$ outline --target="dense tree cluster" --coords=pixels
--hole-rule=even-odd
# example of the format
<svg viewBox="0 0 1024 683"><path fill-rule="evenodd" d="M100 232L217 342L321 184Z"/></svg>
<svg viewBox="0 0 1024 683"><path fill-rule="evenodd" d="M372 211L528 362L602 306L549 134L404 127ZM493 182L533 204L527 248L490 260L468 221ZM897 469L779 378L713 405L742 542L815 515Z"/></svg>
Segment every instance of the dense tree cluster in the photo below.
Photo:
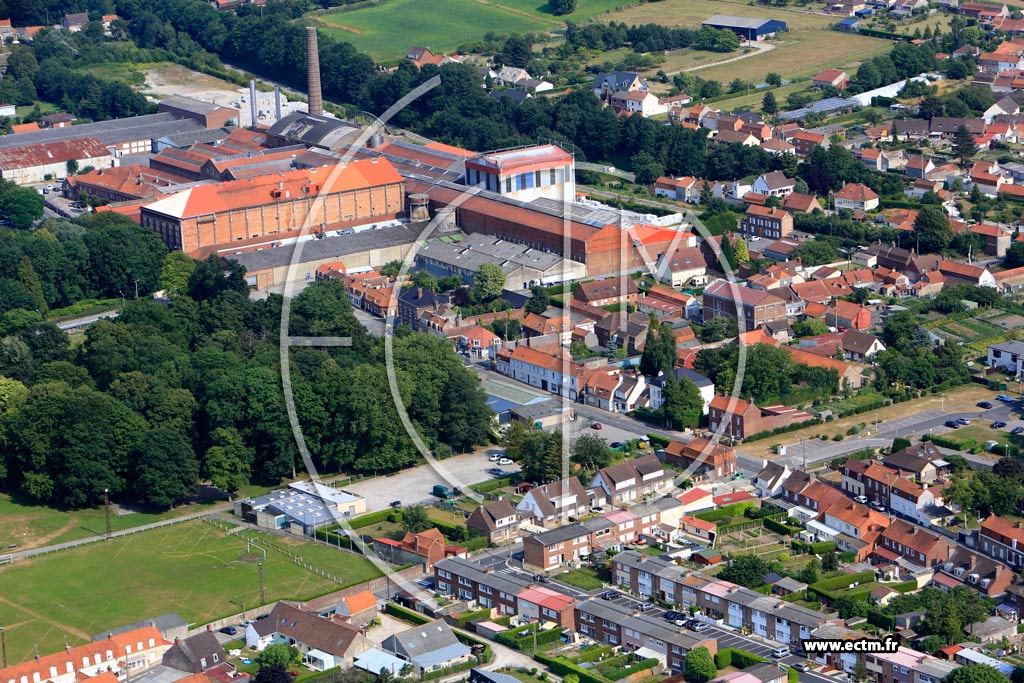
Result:
<svg viewBox="0 0 1024 683"><path fill-rule="evenodd" d="M571 22L566 22L566 42L574 49L585 48L603 51L613 50L629 45L637 53L658 52L693 47L706 50L727 52L739 48L739 41L735 33L726 29L719 30L709 27L697 29L664 26L659 24L627 25L621 22L612 22L608 24L592 23L581 27Z"/></svg>
<svg viewBox="0 0 1024 683"><path fill-rule="evenodd" d="M936 69L938 63L935 57L936 47L930 43L919 45L908 43L898 43L890 53L877 56L862 63L850 82L849 91L854 92L864 92Z"/></svg>
<svg viewBox="0 0 1024 683"><path fill-rule="evenodd" d="M969 586L958 586L948 591L928 587L914 593L905 594L893 598L885 608L887 614L897 615L920 610L927 612L923 621L915 630L920 634L939 637L944 641L943 645L963 642L969 637L965 630L967 626L984 620L993 612L995 605L993 600L981 596Z"/></svg>
<svg viewBox="0 0 1024 683"><path fill-rule="evenodd" d="M762 344L754 344L746 348L746 363L740 392L742 397L751 399L758 404L767 401L786 402L786 398L802 386L809 388L817 395L833 394L839 390L839 379L836 370L797 364L785 349ZM734 342L720 347L700 349L693 368L713 381L718 391L731 394L735 382L739 356L739 346Z"/></svg>
<svg viewBox="0 0 1024 683"><path fill-rule="evenodd" d="M960 350L950 345L933 345L924 329L914 315L908 312L900 312L886 318L881 336L887 350L875 356L876 372L875 386L882 392L899 392L906 388L922 389L946 383L956 384L968 381L971 371L963 364Z"/></svg>
<svg viewBox="0 0 1024 683"><path fill-rule="evenodd" d="M83 345L72 351L65 334L31 310L8 307L0 321L0 368L3 401L0 431L5 446L0 475L6 485L39 502L74 507L95 504L105 491L164 508L188 497L202 477L231 493L251 479L274 484L301 467L285 409L278 355L281 298L249 301L242 268L214 257L195 266L182 293L163 305L147 298L129 302L116 320L105 320L88 327ZM298 348L291 355L293 392L303 433L319 471L388 472L414 463L418 454L395 409L382 340L368 335L353 315L341 282L311 284L291 303L291 334L348 336L353 346L329 349ZM393 338L394 384L410 419L430 448L463 451L486 441L491 415L479 386L444 339L404 333ZM97 227L108 248L126 258L122 245L133 245L139 236L121 239ZM160 273L159 259L145 284L142 294L155 287ZM89 252L83 243L79 255L88 274ZM99 272L121 270L121 262ZM88 243L92 230L78 240ZM36 238L45 245L62 243Z"/></svg>

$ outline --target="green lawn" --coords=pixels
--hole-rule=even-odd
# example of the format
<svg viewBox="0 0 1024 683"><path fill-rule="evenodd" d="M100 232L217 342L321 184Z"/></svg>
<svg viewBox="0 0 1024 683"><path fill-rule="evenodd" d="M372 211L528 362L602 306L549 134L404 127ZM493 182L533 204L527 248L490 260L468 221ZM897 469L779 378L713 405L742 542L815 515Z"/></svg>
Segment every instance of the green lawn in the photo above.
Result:
<svg viewBox="0 0 1024 683"><path fill-rule="evenodd" d="M14 564L0 567L0 623L5 626L9 662L13 664L31 658L36 644L42 654L87 641L91 634L170 611L176 611L188 622L197 624L240 611L240 601L251 607L260 601L257 563L245 559L246 541L236 535L229 536L213 526L196 521L117 539ZM283 554L271 551L263 568L267 602L283 598L304 600L339 589L339 585L300 567ZM378 574L369 561L354 555L306 545L296 549L309 561L354 584Z"/></svg>
<svg viewBox="0 0 1024 683"><path fill-rule="evenodd" d="M582 568L555 575L557 580L585 591L597 590L603 586L603 582L599 574L596 570L589 568Z"/></svg>

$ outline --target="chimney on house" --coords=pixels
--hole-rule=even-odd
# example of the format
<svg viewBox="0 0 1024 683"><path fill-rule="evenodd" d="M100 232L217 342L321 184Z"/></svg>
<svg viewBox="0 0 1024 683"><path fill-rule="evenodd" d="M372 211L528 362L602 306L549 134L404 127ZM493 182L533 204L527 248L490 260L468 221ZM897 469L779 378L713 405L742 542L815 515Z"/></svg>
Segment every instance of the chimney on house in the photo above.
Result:
<svg viewBox="0 0 1024 683"><path fill-rule="evenodd" d="M308 113L315 115L322 115L323 111L317 38L316 27L306 27L308 98Z"/></svg>
<svg viewBox="0 0 1024 683"><path fill-rule="evenodd" d="M251 79L249 85L249 89L250 93L249 97L250 101L251 125L254 128L258 122L257 94L255 80Z"/></svg>

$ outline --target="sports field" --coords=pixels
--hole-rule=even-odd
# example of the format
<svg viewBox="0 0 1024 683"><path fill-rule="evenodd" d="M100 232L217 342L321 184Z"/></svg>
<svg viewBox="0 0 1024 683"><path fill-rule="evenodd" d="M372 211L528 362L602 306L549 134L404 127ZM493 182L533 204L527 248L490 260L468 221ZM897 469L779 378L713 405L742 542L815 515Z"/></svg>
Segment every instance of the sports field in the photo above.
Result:
<svg viewBox="0 0 1024 683"><path fill-rule="evenodd" d="M207 523L195 521L164 528L0 567L0 624L5 627L9 663L17 663L33 657L35 644L42 654L88 641L91 634L175 610L189 623L200 623L239 612L242 600L249 608L259 602L258 551L248 556L245 539L225 533ZM267 602L283 598L302 600L340 589L340 585L300 567L282 553L270 551L263 568ZM354 555L319 547L306 551L303 545L296 549L308 562L353 584L378 576L376 568L367 560Z"/></svg>
<svg viewBox="0 0 1024 683"><path fill-rule="evenodd" d="M436 0L426 3L416 0L383 0L376 4L349 10L341 9L317 15L317 23L321 29L339 40L347 41L379 60L401 59L412 45L425 46L436 52L452 52L460 45L480 39L488 32L500 34L544 32L563 27L566 20L580 22L629 4L626 0L579 0L577 9L573 14L557 17L552 14L545 0Z"/></svg>

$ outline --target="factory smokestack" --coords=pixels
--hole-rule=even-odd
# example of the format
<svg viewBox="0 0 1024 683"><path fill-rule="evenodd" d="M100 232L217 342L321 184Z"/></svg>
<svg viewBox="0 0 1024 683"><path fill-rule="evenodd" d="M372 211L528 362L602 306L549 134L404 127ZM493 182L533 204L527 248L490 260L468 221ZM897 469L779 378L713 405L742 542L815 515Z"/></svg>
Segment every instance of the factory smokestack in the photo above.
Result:
<svg viewBox="0 0 1024 683"><path fill-rule="evenodd" d="M255 80L250 80L249 88L251 119L251 126L255 127L258 123L258 115L256 85Z"/></svg>
<svg viewBox="0 0 1024 683"><path fill-rule="evenodd" d="M276 120L280 120L282 117L282 106L280 86L276 85L274 86L275 106L275 115Z"/></svg>
<svg viewBox="0 0 1024 683"><path fill-rule="evenodd" d="M308 80L308 97L309 101L308 108L309 113L315 115L323 115L323 109L316 27L306 27L306 33Z"/></svg>

